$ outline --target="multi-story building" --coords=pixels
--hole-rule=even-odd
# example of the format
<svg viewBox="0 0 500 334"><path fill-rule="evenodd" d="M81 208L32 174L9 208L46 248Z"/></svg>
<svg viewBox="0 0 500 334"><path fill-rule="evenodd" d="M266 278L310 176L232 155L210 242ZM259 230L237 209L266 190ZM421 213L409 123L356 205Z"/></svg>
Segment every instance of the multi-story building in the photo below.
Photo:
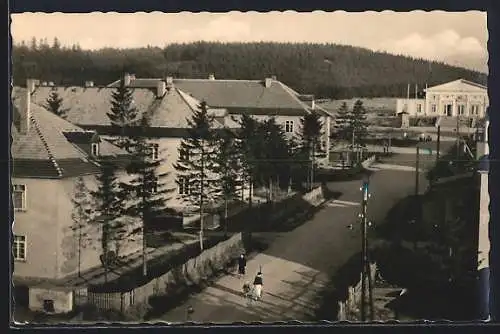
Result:
<svg viewBox="0 0 500 334"><path fill-rule="evenodd" d="M200 101L204 101L212 108L220 108L228 111L231 119L238 121L243 114L247 114L259 120L263 120L272 117L281 125L287 135L291 137L298 134L300 130L301 119L310 112L315 111L319 113L323 125L322 136L323 155L318 157L319 163L327 164L329 160L330 142L330 132L333 116L324 109L316 105L314 96L300 94L274 77L266 78L262 80L236 80L216 79L214 75L210 75L207 79L176 79L169 77L165 79L157 78L137 78L133 75L125 75L125 81L131 88L154 87L164 80L170 85ZM118 87L119 81L112 82L108 87Z"/></svg>
<svg viewBox="0 0 500 334"><path fill-rule="evenodd" d="M487 87L473 82L461 79L424 89L425 94L425 98L409 98L397 100L397 114L406 111L410 116L449 117L458 117L456 116L475 118L482 118L486 115L486 110L489 104Z"/></svg>
<svg viewBox="0 0 500 334"><path fill-rule="evenodd" d="M73 227L75 222L72 216L75 210L73 201L77 180L81 178L88 190L95 190L97 186L95 176L100 172L99 163L103 159L111 159L118 163L126 161L126 153L103 139L94 131L87 131L59 117L32 101L34 92L30 89L15 87L12 100L14 120L12 128L12 200L14 212L13 237L13 253L14 265L13 280L18 291L25 291L30 309L60 312L72 310L74 299L74 287L64 284L65 279L75 276L78 271L83 273L101 265L100 259L101 250L99 224L85 230L88 240L84 248L78 241L78 233ZM120 255L127 255L140 249L141 241L121 243L108 246L120 249Z"/></svg>

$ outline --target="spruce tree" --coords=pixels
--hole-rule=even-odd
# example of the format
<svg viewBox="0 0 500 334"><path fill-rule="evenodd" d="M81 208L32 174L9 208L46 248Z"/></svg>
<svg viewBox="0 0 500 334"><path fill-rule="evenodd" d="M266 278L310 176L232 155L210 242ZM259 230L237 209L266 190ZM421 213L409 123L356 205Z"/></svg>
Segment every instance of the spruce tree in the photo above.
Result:
<svg viewBox="0 0 500 334"><path fill-rule="evenodd" d="M141 234L142 242L143 276L147 276L147 261L146 226L154 219L165 213L168 195L173 190L166 187L165 178L170 174L166 172L160 172L158 168L162 166L161 152L155 149L155 144L148 141L147 134L147 130L149 127L149 120L145 114L141 119L139 127L135 129L130 134L128 147L131 152L131 160L127 167L127 173L133 178L129 181L120 183L124 194L128 194L129 199L126 204L125 213L141 222L141 227L134 230L132 233L136 235Z"/></svg>
<svg viewBox="0 0 500 334"><path fill-rule="evenodd" d="M365 142L367 135L367 114L365 109L361 100L357 100L354 105L351 115L350 123L350 127L354 132L354 144L360 145L365 147Z"/></svg>
<svg viewBox="0 0 500 334"><path fill-rule="evenodd" d="M50 94L46 101L46 106L45 104L46 109L50 111L56 115L62 118L65 118L67 110L62 108L63 100L55 90L53 90Z"/></svg>
<svg viewBox="0 0 500 334"><path fill-rule="evenodd" d="M252 200L254 183L258 178L258 172L260 164L259 158L262 156L263 140L262 133L258 132L262 129L259 122L247 114L243 114L239 122L240 126L237 137L237 149L241 156L242 170L249 187L249 205L252 206Z"/></svg>
<svg viewBox="0 0 500 334"><path fill-rule="evenodd" d="M100 160L100 173L96 178L98 186L96 191L92 191L91 193L95 207L94 208L96 217L95 221L99 224L101 233L100 238L102 254L101 260L105 270L105 280L107 283L107 275L110 263L113 260L110 255L110 244L113 242L120 242L126 232L126 226L122 223L123 213L124 197L119 186L116 174L118 169L115 164L107 160Z"/></svg>
<svg viewBox="0 0 500 334"><path fill-rule="evenodd" d="M71 199L73 205L72 216L72 223L70 227L74 234L77 242L78 264L78 277L81 277L81 258L83 250L89 246L93 238L91 231L92 231L92 218L94 213L91 199L83 178L79 177L76 181L74 188L74 193Z"/></svg>
<svg viewBox="0 0 500 334"><path fill-rule="evenodd" d="M316 154L322 152L321 142L322 130L322 123L319 114L315 112L311 112L303 117L300 121L301 125L300 130L300 136L302 149L306 152L308 158L311 162L310 166L308 167L309 171L309 187L310 191L314 182L314 171L316 164Z"/></svg>
<svg viewBox="0 0 500 334"><path fill-rule="evenodd" d="M189 127L187 130L188 134L181 142L179 149L179 158L177 162L174 166L177 172L177 183L181 189L183 189L181 196L194 207L199 214L200 220L200 229L199 234L201 251L203 248L204 217L207 206L215 201L217 189L217 182L214 176L215 165L216 143L212 125L213 119L208 113L206 102L202 102L197 110L193 111L193 116L187 120Z"/></svg>
<svg viewBox="0 0 500 334"><path fill-rule="evenodd" d="M111 111L107 113L107 117L109 118L113 132L118 136L112 140L113 144L121 148L127 150L130 154L131 150L131 144L128 138L132 135L131 132L138 127L140 121L137 108L133 104L133 92L129 88L125 86L124 80L121 80L120 85L112 94Z"/></svg>
<svg viewBox="0 0 500 334"><path fill-rule="evenodd" d="M216 144L218 148L218 152L215 154L214 165L214 171L217 176L216 189L217 194L224 201L224 231L227 236L228 220L228 203L238 198L238 190L240 190L242 185L242 174L241 157L235 144L235 134L228 129L224 128L217 132L216 139Z"/></svg>
<svg viewBox="0 0 500 334"><path fill-rule="evenodd" d="M351 125L352 121L351 120L352 116L346 102L343 102L337 113L334 126L336 130L336 139L352 142L352 129Z"/></svg>

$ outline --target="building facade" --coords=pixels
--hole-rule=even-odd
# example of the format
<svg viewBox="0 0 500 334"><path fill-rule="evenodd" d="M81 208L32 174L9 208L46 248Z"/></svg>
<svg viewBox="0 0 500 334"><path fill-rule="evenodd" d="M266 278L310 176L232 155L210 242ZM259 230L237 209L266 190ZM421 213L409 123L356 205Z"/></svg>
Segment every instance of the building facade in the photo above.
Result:
<svg viewBox="0 0 500 334"><path fill-rule="evenodd" d="M104 159L112 159L117 162L126 158L126 153L99 137L97 133L80 128L66 121L40 106L32 102L32 91L25 88L16 88L13 93L14 120L12 128L12 144L13 170L11 175L14 216L12 250L14 261L13 279L15 286L26 288L29 294L28 304L31 309L58 312L65 312L71 310L74 290L63 281L73 277L79 272L84 273L101 265L100 257L102 253L99 224L85 224L86 244L80 243L74 217L75 207L72 200L75 196L75 184L81 180L87 189L92 190L98 186L95 177L100 171L98 163ZM125 256L140 249L141 242L123 242L110 246L113 250L120 249L120 256Z"/></svg>
<svg viewBox="0 0 500 334"><path fill-rule="evenodd" d="M424 89L425 95L424 99L413 98L397 99L397 112L398 114L404 111L408 112L410 116L449 117L462 116L460 117L483 118L486 114L486 110L489 104L487 87L479 84L462 79L457 80Z"/></svg>

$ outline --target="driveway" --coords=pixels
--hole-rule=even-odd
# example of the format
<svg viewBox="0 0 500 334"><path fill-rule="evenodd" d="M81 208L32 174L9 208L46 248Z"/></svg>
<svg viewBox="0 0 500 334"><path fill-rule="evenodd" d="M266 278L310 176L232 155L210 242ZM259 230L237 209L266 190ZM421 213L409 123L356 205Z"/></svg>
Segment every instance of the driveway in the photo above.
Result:
<svg viewBox="0 0 500 334"><path fill-rule="evenodd" d="M343 193L341 197L326 204L312 219L290 232L282 234L274 240L268 249L252 258L247 265L247 277L241 280L232 275L226 275L200 293L191 297L186 303L166 313L157 320L172 322L183 322L187 320L186 313L188 306L193 306L194 312L188 320L199 322L224 323L242 321L265 321L308 320L317 307L315 300L317 295L325 286L332 275L355 254L359 253L361 246L358 220L361 180L333 183L328 185L332 191L339 191ZM389 209L401 198L411 194L414 189L414 178L412 172L380 170L372 174L370 184L371 196L368 209L369 218L374 224L381 223ZM252 281L253 277L261 267L264 281L264 300L250 303L241 296L242 285L246 281ZM346 228L350 224L355 225L353 230Z"/></svg>

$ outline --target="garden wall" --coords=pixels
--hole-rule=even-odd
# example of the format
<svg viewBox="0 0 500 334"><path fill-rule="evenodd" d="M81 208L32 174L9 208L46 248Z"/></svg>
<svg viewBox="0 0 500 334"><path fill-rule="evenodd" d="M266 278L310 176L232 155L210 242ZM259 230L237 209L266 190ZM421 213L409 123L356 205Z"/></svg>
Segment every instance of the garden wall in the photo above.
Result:
<svg viewBox="0 0 500 334"><path fill-rule="evenodd" d="M178 290L180 286L193 285L200 283L200 281L212 275L217 271L223 269L230 261L238 256L242 252L243 248L242 237L241 233L237 233L230 238L215 245L215 246L205 250L197 256L190 259L183 264L175 267L163 275L156 278L141 286L129 291L119 292L88 292L88 303L99 310L113 310L122 312L126 312L132 307L138 308L142 306L147 307L150 297L155 296L168 296Z"/></svg>

